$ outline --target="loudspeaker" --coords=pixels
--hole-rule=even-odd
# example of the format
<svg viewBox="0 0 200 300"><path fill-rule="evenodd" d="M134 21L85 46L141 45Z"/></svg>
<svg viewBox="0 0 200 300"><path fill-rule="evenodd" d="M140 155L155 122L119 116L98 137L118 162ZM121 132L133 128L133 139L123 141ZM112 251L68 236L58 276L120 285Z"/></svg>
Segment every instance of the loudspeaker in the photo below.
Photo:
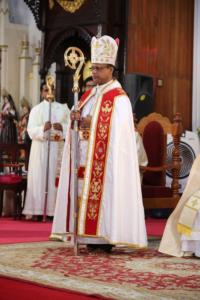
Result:
<svg viewBox="0 0 200 300"><path fill-rule="evenodd" d="M123 87L124 89L127 93L130 99L132 105L133 113L134 113L137 120L138 121L143 117L148 115L149 113L153 112L154 107L153 102L153 77L144 74L134 73L128 73L130 74L125 74L123 80Z"/></svg>

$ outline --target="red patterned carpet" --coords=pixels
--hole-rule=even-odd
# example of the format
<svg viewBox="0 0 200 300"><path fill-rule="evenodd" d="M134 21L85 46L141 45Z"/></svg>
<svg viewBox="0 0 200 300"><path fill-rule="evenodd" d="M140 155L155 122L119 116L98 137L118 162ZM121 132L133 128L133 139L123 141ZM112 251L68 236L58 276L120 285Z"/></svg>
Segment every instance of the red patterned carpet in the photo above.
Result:
<svg viewBox="0 0 200 300"><path fill-rule="evenodd" d="M15 278L58 288L79 292L90 295L98 295L115 299L125 300L126 299L146 299L150 300L163 299L182 299L180 300L200 299L200 260L195 258L176 258L165 256L157 252L155 242L150 242L150 249L130 250L123 248L117 248L110 254L89 252L83 247L79 256L73 256L73 249L64 243L56 242L45 242L41 243L33 243L9 245L0 245L0 275Z"/></svg>

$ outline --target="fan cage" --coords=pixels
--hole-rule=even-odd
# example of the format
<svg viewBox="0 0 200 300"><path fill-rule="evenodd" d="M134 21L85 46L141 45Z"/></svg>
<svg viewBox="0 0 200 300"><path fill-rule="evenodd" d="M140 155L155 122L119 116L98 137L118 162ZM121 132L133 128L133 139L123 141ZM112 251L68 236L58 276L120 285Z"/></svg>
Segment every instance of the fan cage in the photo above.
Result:
<svg viewBox="0 0 200 300"><path fill-rule="evenodd" d="M190 171L193 163L196 157L195 153L191 146L188 144L182 141L181 140L179 147L180 154L181 160L181 167L179 175L179 179L183 179L189 176ZM174 146L173 142L170 142L167 146L167 163L172 163L172 154ZM165 174L171 178L172 178L172 174L171 170L167 170Z"/></svg>

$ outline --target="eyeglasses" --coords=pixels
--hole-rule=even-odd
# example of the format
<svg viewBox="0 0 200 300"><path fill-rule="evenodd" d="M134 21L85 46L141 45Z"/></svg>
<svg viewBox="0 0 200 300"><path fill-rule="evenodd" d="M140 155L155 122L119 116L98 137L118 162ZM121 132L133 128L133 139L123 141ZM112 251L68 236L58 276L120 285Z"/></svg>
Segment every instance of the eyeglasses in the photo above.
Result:
<svg viewBox="0 0 200 300"><path fill-rule="evenodd" d="M97 71L97 72L102 70L109 67L108 66L108 65L104 66L93 66L89 69L92 71Z"/></svg>

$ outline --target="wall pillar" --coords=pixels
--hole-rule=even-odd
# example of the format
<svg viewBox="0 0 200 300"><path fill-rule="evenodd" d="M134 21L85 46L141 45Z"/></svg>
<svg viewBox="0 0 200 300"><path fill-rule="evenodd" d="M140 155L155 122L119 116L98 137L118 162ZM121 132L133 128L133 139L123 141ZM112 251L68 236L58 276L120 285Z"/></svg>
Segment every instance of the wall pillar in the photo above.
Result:
<svg viewBox="0 0 200 300"><path fill-rule="evenodd" d="M25 39L24 39L21 44L21 54L19 58L20 64L20 71L19 90L19 96L20 102L24 96L27 100L29 96L29 82L28 78L30 71L31 62L31 58L29 55L29 42Z"/></svg>
<svg viewBox="0 0 200 300"><path fill-rule="evenodd" d="M30 97L32 105L33 106L34 106L40 102L40 77L39 73L40 67L40 59L41 49L42 48L38 47L36 48L35 49L35 59L32 66L32 73L31 84L30 93L31 93Z"/></svg>
<svg viewBox="0 0 200 300"><path fill-rule="evenodd" d="M8 5L7 1L3 0L4 1L0 1L0 42L1 56L0 83L0 96L2 92L2 89L4 89L8 90L8 82L7 78L8 74L8 46L6 42L5 33L5 29L8 22L8 16L9 12Z"/></svg>

